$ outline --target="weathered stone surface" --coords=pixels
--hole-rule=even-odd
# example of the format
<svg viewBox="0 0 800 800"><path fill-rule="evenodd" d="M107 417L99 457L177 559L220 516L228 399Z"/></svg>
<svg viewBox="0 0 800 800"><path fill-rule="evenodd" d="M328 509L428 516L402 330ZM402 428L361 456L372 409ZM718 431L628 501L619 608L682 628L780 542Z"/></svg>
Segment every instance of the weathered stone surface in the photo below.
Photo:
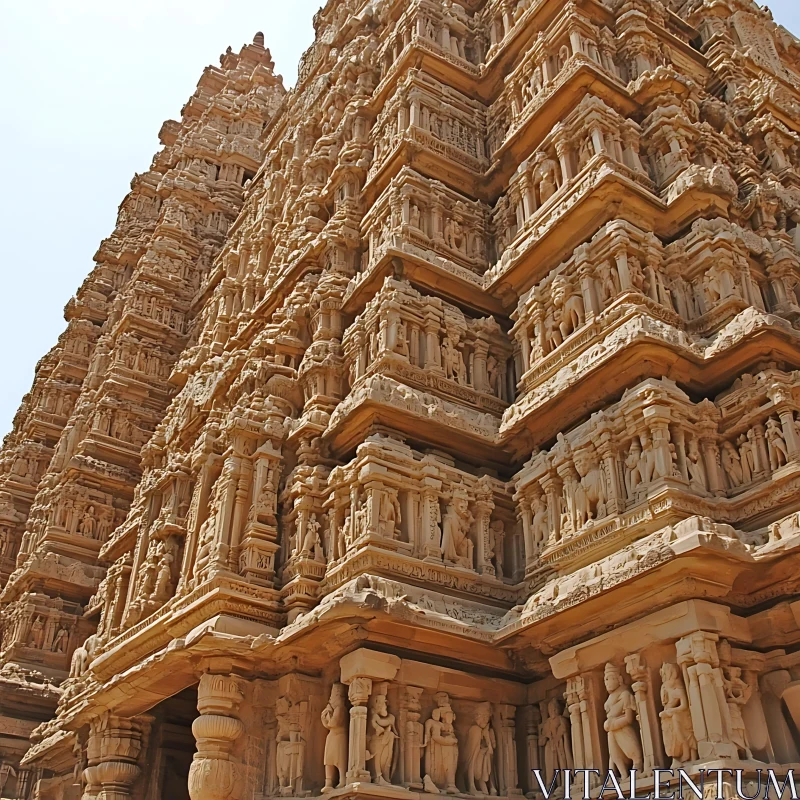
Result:
<svg viewBox="0 0 800 800"><path fill-rule="evenodd" d="M180 122L166 122L152 169L136 178L92 274L67 309L68 329L41 366L0 456L0 563L3 645L0 655L0 778L21 798L104 798L238 800L338 794L390 799L405 791L514 798L539 793L530 769L611 768L623 783L636 768L643 789L657 768L788 766L799 761L800 655L800 43L750 0L540 0L330 1L315 18L316 38L289 93L275 76L262 36L206 71Z"/></svg>

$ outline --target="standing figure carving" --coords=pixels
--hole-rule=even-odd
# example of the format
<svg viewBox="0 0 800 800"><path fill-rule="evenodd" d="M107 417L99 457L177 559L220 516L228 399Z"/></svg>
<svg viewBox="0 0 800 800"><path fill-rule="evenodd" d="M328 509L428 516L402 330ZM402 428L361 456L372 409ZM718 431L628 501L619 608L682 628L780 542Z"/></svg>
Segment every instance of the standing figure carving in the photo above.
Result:
<svg viewBox="0 0 800 800"><path fill-rule="evenodd" d="M450 699L447 693L439 692L434 697L437 707L433 709L431 718L426 722L422 747L425 751L424 764L425 769L424 788L426 792L438 794L442 791L452 795L458 793L455 781L458 762L458 742L454 729L455 715L450 704Z"/></svg>
<svg viewBox="0 0 800 800"><path fill-rule="evenodd" d="M277 724L277 771L281 794L285 796L298 795L302 790L302 781L304 772L305 740L302 734L302 726L300 717L301 705L292 702L289 698L282 696L277 700L275 713Z"/></svg>
<svg viewBox="0 0 800 800"><path fill-rule="evenodd" d="M679 669L675 664L665 663L661 669L662 686L660 695L663 708L660 714L665 753L673 759L671 768L676 769L698 757L697 744L693 728L688 698Z"/></svg>
<svg viewBox="0 0 800 800"><path fill-rule="evenodd" d="M448 507L443 519L442 550L443 558L445 562L469 569L473 569L473 558L474 544L469 538L469 530L474 518L469 510L467 498L456 494Z"/></svg>
<svg viewBox="0 0 800 800"><path fill-rule="evenodd" d="M643 755L641 742L636 723L636 703L633 694L624 683L619 669L610 663L605 666L604 684L609 695L604 705L606 716L604 727L608 735L609 761L609 769L618 773L623 780L627 780L631 766L639 772L643 770Z"/></svg>
<svg viewBox="0 0 800 800"><path fill-rule="evenodd" d="M398 737L395 721L395 716L388 712L386 695L381 694L373 694L370 703L369 726L371 730L367 745L368 752L366 760L371 761L373 782L382 785L390 785L394 767L395 741Z"/></svg>
<svg viewBox="0 0 800 800"><path fill-rule="evenodd" d="M323 793L331 791L335 788L341 788L345 785L348 753L348 729L349 717L346 706L346 688L343 684L335 683L332 688L329 702L323 711L321 717L322 724L328 731L326 738L324 753L325 783Z"/></svg>
<svg viewBox="0 0 800 800"><path fill-rule="evenodd" d="M766 420L766 436L771 470L775 471L788 463L788 452L780 423L772 417Z"/></svg>
<svg viewBox="0 0 800 800"><path fill-rule="evenodd" d="M741 677L742 671L740 667L730 666L726 670L727 675L724 680L724 686L731 722L731 739L736 746L741 758L749 760L753 758L746 727L742 714L742 710L749 700L752 694L752 688Z"/></svg>
<svg viewBox="0 0 800 800"><path fill-rule="evenodd" d="M547 706L547 717L541 724L539 744L544 747L545 772L549 783L557 773L563 774L563 771L574 767L567 724L562 712L557 698L551 698Z"/></svg>
<svg viewBox="0 0 800 800"><path fill-rule="evenodd" d="M493 784L492 766L493 762L493 756L497 746L495 734L491 726L491 703L481 703L477 708L475 714L475 724L471 726L468 734L466 750L467 790L472 795L489 794L496 795L497 791Z"/></svg>

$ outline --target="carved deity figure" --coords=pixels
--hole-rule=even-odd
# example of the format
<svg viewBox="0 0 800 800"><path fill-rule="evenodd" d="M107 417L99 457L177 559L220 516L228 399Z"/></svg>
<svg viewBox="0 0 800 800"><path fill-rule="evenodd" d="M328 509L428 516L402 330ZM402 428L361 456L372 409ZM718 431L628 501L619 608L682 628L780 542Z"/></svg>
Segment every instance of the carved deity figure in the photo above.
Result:
<svg viewBox="0 0 800 800"><path fill-rule="evenodd" d="M541 725L539 743L544 749L545 772L549 783L558 770L560 775L565 770L574 768L572 756L568 727L563 715L557 698L551 698L547 706L547 717Z"/></svg>
<svg viewBox="0 0 800 800"><path fill-rule="evenodd" d="M559 276L553 282L551 293L562 340L565 340L583 325L585 321L585 310L583 300L580 294L576 293L570 281L563 276Z"/></svg>
<svg viewBox="0 0 800 800"><path fill-rule="evenodd" d="M753 445L748 439L747 435L741 434L737 441L742 469L743 480L743 484L750 483L756 470L756 466Z"/></svg>
<svg viewBox="0 0 800 800"><path fill-rule="evenodd" d="M604 727L608 735L609 761L609 769L616 771L623 780L627 780L631 766L639 772L643 770L643 755L641 743L636 723L636 703L633 694L623 681L619 669L610 663L605 666L604 684L609 696L604 705L606 716Z"/></svg>
<svg viewBox="0 0 800 800"><path fill-rule="evenodd" d="M175 559L175 555L171 547L165 545L163 551L160 556L155 584L152 594L152 598L161 601L165 601L170 598L172 587L172 566Z"/></svg>
<svg viewBox="0 0 800 800"><path fill-rule="evenodd" d="M443 791L449 794L459 793L455 783L458 760L458 742L454 729L455 715L450 704L450 699L447 693L439 692L434 697L437 707L433 709L431 718L426 722L422 747L425 751L424 764L425 769L424 786L426 792L438 794Z"/></svg>
<svg viewBox="0 0 800 800"><path fill-rule="evenodd" d="M642 449L638 438L634 437L624 463L625 467L625 480L627 493L630 500L634 500L635 492L639 485L643 483L642 476Z"/></svg>
<svg viewBox="0 0 800 800"><path fill-rule="evenodd" d="M65 653L66 651L69 634L66 628L61 627L55 636L52 647L52 651L58 653Z"/></svg>
<svg viewBox="0 0 800 800"><path fill-rule="evenodd" d="M532 502L531 508L532 512L532 520L531 525L534 543L539 550L547 544L550 533L549 512L545 499L537 495Z"/></svg>
<svg viewBox="0 0 800 800"><path fill-rule="evenodd" d="M768 418L766 424L766 436L771 470L774 471L786 465L788 461L788 452L780 423L773 418Z"/></svg>
<svg viewBox="0 0 800 800"><path fill-rule="evenodd" d="M504 576L504 567L505 557L504 553L505 543L505 523L501 520L496 520L489 525L489 538L491 557L494 561L496 576L501 580Z"/></svg>
<svg viewBox="0 0 800 800"><path fill-rule="evenodd" d="M381 533L388 538L394 538L397 527L402 521L401 510L396 490L392 489L387 489L381 492L380 497L379 516Z"/></svg>
<svg viewBox="0 0 800 800"><path fill-rule="evenodd" d="M390 785L394 766L395 741L398 737L395 721L395 716L388 712L386 695L381 694L373 694L370 701L369 718L369 725L370 733L367 744L368 758L371 762L373 782L382 785Z"/></svg>
<svg viewBox="0 0 800 800"><path fill-rule="evenodd" d="M494 731L491 726L491 706L489 702L478 705L475 714L475 724L470 727L467 738L466 751L467 790L471 795L489 794L496 795L497 791L492 782L492 772L493 756L497 745Z"/></svg>
<svg viewBox="0 0 800 800"><path fill-rule="evenodd" d="M641 480L643 484L648 484L654 481L656 460L651 436L649 431L644 431L640 436L641 447L640 470Z"/></svg>
<svg viewBox="0 0 800 800"><path fill-rule="evenodd" d="M34 620L29 633L28 642L28 646L33 648L40 649L42 648L44 637L44 623L41 616L37 616Z"/></svg>
<svg viewBox="0 0 800 800"><path fill-rule="evenodd" d="M689 442L687 456L687 463L689 474L690 484L694 490L701 494L706 494L708 489L708 480L703 458L696 440L692 438Z"/></svg>
<svg viewBox="0 0 800 800"><path fill-rule="evenodd" d="M731 488L736 489L744 483L744 475L741 458L739 453L731 442L727 441L722 443L721 454L721 462L724 472L727 477Z"/></svg>
<svg viewBox="0 0 800 800"><path fill-rule="evenodd" d="M323 711L321 717L322 724L328 731L326 738L324 753L325 783L323 793L331 791L335 788L341 788L345 785L348 755L348 733L349 717L346 706L346 688L343 684L335 683L332 688L329 702Z"/></svg>
<svg viewBox="0 0 800 800"><path fill-rule="evenodd" d="M96 516L94 506L90 504L87 508L82 518L79 529L79 533L89 538L95 538L96 526Z"/></svg>
<svg viewBox="0 0 800 800"><path fill-rule="evenodd" d="M442 555L445 562L472 569L474 565L473 558L474 543L469 539L469 530L473 520L473 516L469 511L467 498L456 495L451 502L446 511L442 522Z"/></svg>
<svg viewBox="0 0 800 800"><path fill-rule="evenodd" d="M730 666L724 670L727 674L724 680L724 686L731 722L731 739L738 749L740 757L749 760L753 758L749 743L746 725L743 719L742 710L749 700L752 694L752 688L741 677L742 671L740 667Z"/></svg>
<svg viewBox="0 0 800 800"><path fill-rule="evenodd" d="M663 708L660 714L665 753L673 759L671 768L676 769L691 761L697 760L697 743L694 732L688 698L681 674L677 666L666 662L661 669L662 686L660 695Z"/></svg>
<svg viewBox="0 0 800 800"><path fill-rule="evenodd" d="M558 167L554 159L549 158L545 158L538 167L534 175L534 183L539 186L540 204L544 204L555 194L558 189L557 177L558 173Z"/></svg>
<svg viewBox="0 0 800 800"><path fill-rule="evenodd" d="M320 562L324 562L324 554L320 534L321 524L318 520L316 514L311 514L306 526L306 530L300 550L300 555L307 556L313 556L316 561Z"/></svg>
<svg viewBox="0 0 800 800"><path fill-rule="evenodd" d="M575 487L575 495L574 499L578 526L582 526L591 520L604 518L607 513L607 500L608 496L606 478L602 465L589 453L583 451L575 454L575 466L581 480Z"/></svg>
<svg viewBox="0 0 800 800"><path fill-rule="evenodd" d="M504 377L498 361L493 355L489 355L487 362L487 372L490 390L492 394L496 397L502 398L503 394L502 387Z"/></svg>
<svg viewBox="0 0 800 800"><path fill-rule="evenodd" d="M604 306L619 294L620 289L617 273L609 261L604 261L598 269L598 277L600 300L601 304Z"/></svg>
<svg viewBox="0 0 800 800"><path fill-rule="evenodd" d="M303 737L300 717L301 705L292 702L289 698L282 696L277 700L275 712L277 723L277 729L276 738L277 742L276 765L282 795L290 796L298 793L301 787L304 770L305 741Z"/></svg>

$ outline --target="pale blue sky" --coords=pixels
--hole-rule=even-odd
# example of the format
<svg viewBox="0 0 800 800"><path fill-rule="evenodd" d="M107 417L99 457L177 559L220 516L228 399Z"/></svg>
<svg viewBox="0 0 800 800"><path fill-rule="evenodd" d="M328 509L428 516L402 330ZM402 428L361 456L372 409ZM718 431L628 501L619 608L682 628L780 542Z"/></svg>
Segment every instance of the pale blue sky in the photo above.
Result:
<svg viewBox="0 0 800 800"><path fill-rule="evenodd" d="M206 64L215 62L229 44L236 49L261 29L287 85L293 84L300 55L313 40L312 17L322 0L30 0L5 4L0 32L0 71L4 78L0 151L5 155L0 199L0 437L8 431L22 395L30 388L35 364L55 342L64 325L62 309L90 269L98 245L113 229L116 211L135 172L146 170L157 145L157 133L163 120L177 117ZM774 0L770 5L777 21L800 34L799 0Z"/></svg>

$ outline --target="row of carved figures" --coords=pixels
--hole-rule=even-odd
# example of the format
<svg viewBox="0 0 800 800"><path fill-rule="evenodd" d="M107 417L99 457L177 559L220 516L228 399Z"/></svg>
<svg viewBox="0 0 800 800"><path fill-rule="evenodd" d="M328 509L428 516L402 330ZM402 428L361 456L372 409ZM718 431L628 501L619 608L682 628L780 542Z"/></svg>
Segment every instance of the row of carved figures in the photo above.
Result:
<svg viewBox="0 0 800 800"><path fill-rule="evenodd" d="M516 753L515 707L487 702L475 702L467 735L456 733L456 714L448 692L436 691L429 719L421 722L421 688L405 687L404 728L390 709L386 684L375 683L366 701L362 696L353 703L366 712L363 742L366 773L357 777L381 785L403 784L432 794L519 795ZM699 668L667 662L660 669L658 724L668 763L662 767L677 769L702 759L692 717L693 703L706 704L698 715L709 714L708 702L717 702L722 734L729 758L747 760L754 758L742 712L754 693L742 676L742 669L729 664L711 669L720 679L719 694L697 693ZM646 778L658 766L652 733L642 728L651 718L642 714L649 686L639 657L630 657L628 668L634 683L627 684L621 668L612 663L605 664L603 679L606 694L601 725L608 745L608 769L625 783L633 770ZM585 690L580 681L570 680L562 700L554 695L528 708L527 761L530 769L540 769L550 784L559 771L587 766L579 760L588 754L573 752L573 743L582 748L586 705L578 695ZM325 769L324 793L343 787L355 778L354 768L359 762L348 752L355 740L351 726L359 724L359 715L348 709L348 687L336 682L320 718L326 733L323 761ZM276 705L277 774L282 795L302 796L306 742L302 720L308 706L281 696ZM498 718L503 723L499 732L494 728ZM499 747L498 738L507 738ZM400 769L400 749L404 763Z"/></svg>
<svg viewBox="0 0 800 800"><path fill-rule="evenodd" d="M370 695L367 710L366 758L371 781L380 785L392 785L397 768L398 740L404 737L410 754L407 784L433 794L465 792L477 796L498 794L496 756L498 740L492 725L492 705L488 702L478 703L465 741L459 742L454 725L456 718L449 695L445 692L436 693L434 699L436 706L423 726L419 719L421 689L409 687L408 723L404 731L399 731L396 716L389 711L386 693L379 688ZM325 781L323 794L346 785L348 777L348 732L347 687L337 683L332 688L330 699L321 716L322 725L328 730L324 751ZM460 747L466 749L463 790L456 786Z"/></svg>

